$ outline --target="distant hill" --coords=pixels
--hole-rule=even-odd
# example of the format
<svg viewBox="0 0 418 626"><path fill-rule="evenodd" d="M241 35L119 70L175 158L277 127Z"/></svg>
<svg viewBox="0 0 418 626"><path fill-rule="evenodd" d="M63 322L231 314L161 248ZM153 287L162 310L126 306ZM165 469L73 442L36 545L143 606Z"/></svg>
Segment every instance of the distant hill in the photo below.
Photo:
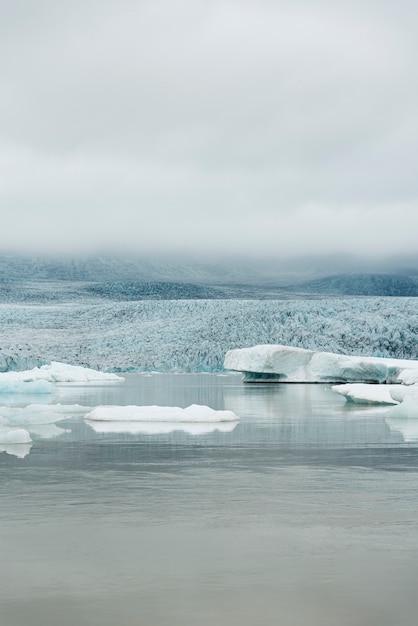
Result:
<svg viewBox="0 0 418 626"><path fill-rule="evenodd" d="M396 274L369 274L349 274L335 275L303 282L295 286L291 285L284 286L284 291L288 292L291 291L300 294L306 293L309 294L359 296L383 296L414 297L418 296L418 278Z"/></svg>
<svg viewBox="0 0 418 626"><path fill-rule="evenodd" d="M153 300L199 299L217 299L225 297L222 291L209 286L185 283L181 283L158 281L118 281L112 282L100 283L87 287L86 291L94 295L118 301Z"/></svg>
<svg viewBox="0 0 418 626"><path fill-rule="evenodd" d="M340 272L341 263L332 263L332 259L328 259L328 266L336 270L334 275L325 275L326 259L322 259L324 266L319 270L314 264L309 268L308 260L296 270L296 265L278 260L224 260L219 259L194 261L190 259L146 259L137 257L97 256L84 258L0 255L0 302L57 302L82 299L105 299L117 301L195 299L275 299L312 298L330 296L407 296L418 297L418 272L412 262L409 268L393 266L392 272Z"/></svg>

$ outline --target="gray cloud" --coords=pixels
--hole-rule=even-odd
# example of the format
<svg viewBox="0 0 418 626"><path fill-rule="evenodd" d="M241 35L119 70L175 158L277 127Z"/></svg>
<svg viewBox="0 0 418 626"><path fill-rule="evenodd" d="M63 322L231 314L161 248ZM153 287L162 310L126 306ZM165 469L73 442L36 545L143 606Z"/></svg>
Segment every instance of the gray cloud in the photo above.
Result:
<svg viewBox="0 0 418 626"><path fill-rule="evenodd" d="M418 88L415 69L417 12L414 3L365 0L338 3L318 0L312 2L167 0L58 2L50 0L2 1L0 27L0 199L3 217L0 247L44 250L93 250L103 248L149 251L220 251L288 254L343 251L372 253L415 251L414 235L418 225L418 197L415 164L418 144Z"/></svg>

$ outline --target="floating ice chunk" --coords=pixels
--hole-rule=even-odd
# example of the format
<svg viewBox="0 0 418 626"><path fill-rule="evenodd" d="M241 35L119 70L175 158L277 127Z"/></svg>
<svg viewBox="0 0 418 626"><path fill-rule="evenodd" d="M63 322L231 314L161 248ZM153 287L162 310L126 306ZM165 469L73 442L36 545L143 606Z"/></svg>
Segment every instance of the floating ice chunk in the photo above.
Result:
<svg viewBox="0 0 418 626"><path fill-rule="evenodd" d="M378 383L388 382L397 383L404 374L405 370L414 370L418 378L418 362L409 360L354 356L344 355L326 352L319 352L281 345L261 345L248 348L231 350L226 353L224 364L225 369L244 372L244 380L248 382L264 382L268 381L291 382L355 382Z"/></svg>
<svg viewBox="0 0 418 626"><path fill-rule="evenodd" d="M6 372L0 374L0 389L3 382L22 382L47 381L51 383L74 382L82 382L121 381L125 379L112 373L107 373L84 367L71 365L53 361L49 364L29 370L17 372Z"/></svg>
<svg viewBox="0 0 418 626"><path fill-rule="evenodd" d="M24 429L20 428L14 428L0 427L0 444L23 444L30 443L32 440L28 431Z"/></svg>
<svg viewBox="0 0 418 626"><path fill-rule="evenodd" d="M15 380L4 377L10 373L2 373L0 376L0 395L13 394L32 394L36 395L41 394L50 394L54 387L46 380L37 380L31 381Z"/></svg>
<svg viewBox="0 0 418 626"><path fill-rule="evenodd" d="M390 408L387 412L385 416L389 418L418 418L418 395L415 393L411 393L406 395L405 394L403 401L399 404Z"/></svg>
<svg viewBox="0 0 418 626"><path fill-rule="evenodd" d="M222 410L215 410L207 406L193 404L186 408L159 406L101 406L97 407L85 415L85 419L96 421L120 421L124 422L128 421L147 422L175 422L198 423L212 423L238 421L239 417L230 411Z"/></svg>
<svg viewBox="0 0 418 626"><path fill-rule="evenodd" d="M346 401L362 404L394 405L398 404L398 400L394 399L391 393L391 385L382 385L358 383L334 385L331 390L342 395L348 400Z"/></svg>
<svg viewBox="0 0 418 626"><path fill-rule="evenodd" d="M57 422L68 418L75 414L85 413L88 408L80 405L44 404L32 404L23 408L19 407L0 407L0 415L12 425L49 424Z"/></svg>
<svg viewBox="0 0 418 626"><path fill-rule="evenodd" d="M0 453L4 452L7 454L15 456L19 458L25 458L30 452L32 445L31 443L22 443L18 444L10 444L0 445Z"/></svg>
<svg viewBox="0 0 418 626"><path fill-rule="evenodd" d="M57 426L53 422L48 424L31 424L27 426L27 430L33 435L41 439L52 439L57 437L63 434L71 432L69 429L64 429Z"/></svg>
<svg viewBox="0 0 418 626"><path fill-rule="evenodd" d="M124 378L113 373L100 372L100 371L79 366L75 366L57 362L51 362L51 365L45 365L39 368L41 372L46 374L51 377L47 379L53 382L87 382L110 381L123 381Z"/></svg>
<svg viewBox="0 0 418 626"><path fill-rule="evenodd" d="M206 423L184 423L144 422L94 421L86 420L86 422L96 433L105 434L113 433L116 434L131 434L164 435L179 431L192 435L202 435L212 433L216 431L223 432L232 432L237 425L237 421L231 422L222 422L214 424Z"/></svg>

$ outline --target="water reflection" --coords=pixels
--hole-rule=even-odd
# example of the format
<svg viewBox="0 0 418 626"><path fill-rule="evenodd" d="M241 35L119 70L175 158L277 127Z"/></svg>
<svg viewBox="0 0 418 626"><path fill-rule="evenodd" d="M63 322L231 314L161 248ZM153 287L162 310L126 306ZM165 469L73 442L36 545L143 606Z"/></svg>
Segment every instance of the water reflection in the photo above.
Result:
<svg viewBox="0 0 418 626"><path fill-rule="evenodd" d="M401 433L402 436L405 442L418 442L418 419L414 420L414 419L390 417L385 417L385 421L388 425L391 430L397 433Z"/></svg>
<svg viewBox="0 0 418 626"><path fill-rule="evenodd" d="M91 421L86 419L85 423L89 425L96 433L103 434L119 434L123 433L136 435L140 434L153 435L166 435L179 431L191 435L205 435L216 432L231 433L235 428L238 422L208 423L190 423L138 422L110 422Z"/></svg>

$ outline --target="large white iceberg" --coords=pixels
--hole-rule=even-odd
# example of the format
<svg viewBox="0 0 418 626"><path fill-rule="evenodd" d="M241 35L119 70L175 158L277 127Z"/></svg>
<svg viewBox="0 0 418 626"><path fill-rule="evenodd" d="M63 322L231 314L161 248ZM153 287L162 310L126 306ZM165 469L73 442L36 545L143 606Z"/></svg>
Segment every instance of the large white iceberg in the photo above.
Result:
<svg viewBox="0 0 418 626"><path fill-rule="evenodd" d="M418 377L418 361L388 358L368 357L344 355L327 352L320 352L281 345L260 345L252 347L227 351L224 363L225 369L239 371L244 373L244 382L302 382L306 383L331 382L394 383L412 384Z"/></svg>
<svg viewBox="0 0 418 626"><path fill-rule="evenodd" d="M229 422L238 421L240 418L231 411L223 410L215 410L207 406L193 404L186 408L162 406L150 405L152 406L139 406L135 405L125 406L98 406L84 416L86 420L95 421L117 421L126 422L130 421L139 422L162 422L169 423L174 422L179 423L183 422L188 423L206 423Z"/></svg>
<svg viewBox="0 0 418 626"><path fill-rule="evenodd" d="M52 361L51 363L40 367L36 367L30 370L20 371L13 371L0 373L0 389L4 386L6 389L7 384L20 382L29 383L44 381L51 383L63 383L72 382L77 383L111 381L121 381L125 379L115 374L103 372L89 368Z"/></svg>

